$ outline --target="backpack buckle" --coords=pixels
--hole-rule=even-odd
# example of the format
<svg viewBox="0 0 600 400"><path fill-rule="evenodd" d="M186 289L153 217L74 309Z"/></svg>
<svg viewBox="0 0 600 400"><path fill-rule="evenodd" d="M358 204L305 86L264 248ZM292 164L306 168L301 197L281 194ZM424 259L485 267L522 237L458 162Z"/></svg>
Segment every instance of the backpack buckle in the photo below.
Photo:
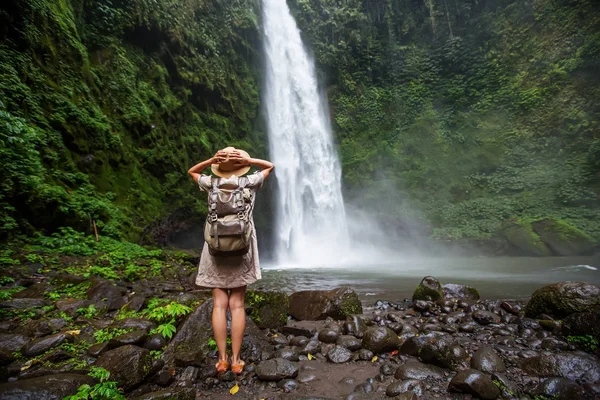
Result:
<svg viewBox="0 0 600 400"><path fill-rule="evenodd" d="M212 222L216 222L218 220L218 216L215 214L210 214L209 216L209 220L212 224Z"/></svg>

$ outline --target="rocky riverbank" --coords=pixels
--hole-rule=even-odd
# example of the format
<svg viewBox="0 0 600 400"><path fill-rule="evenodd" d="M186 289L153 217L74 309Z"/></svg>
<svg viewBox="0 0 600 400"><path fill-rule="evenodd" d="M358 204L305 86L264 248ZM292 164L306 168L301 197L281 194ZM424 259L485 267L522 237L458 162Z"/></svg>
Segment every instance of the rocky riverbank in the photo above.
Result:
<svg viewBox="0 0 600 400"><path fill-rule="evenodd" d="M218 376L215 370L216 347L212 335L210 318L212 307L210 292L193 287L194 258L177 257L163 257L162 271L153 277L139 277L128 282L117 276L113 279L65 273L60 269L40 269L30 264L13 269L2 277L3 291L11 296L0 304L0 398L5 399L62 399L79 391L78 400L97 388L96 398L158 399L237 398L257 399L316 398L342 399L385 398L410 399L592 399L600 397L600 366L598 349L600 338L600 287L584 283L560 282L535 291L528 302L480 300L477 289L461 285L442 284L432 277L425 277L410 299L398 304L381 300L364 306L351 288L293 293L250 291L247 296L248 319L242 357L248 362L244 374L237 376L230 372ZM99 397L100 389L113 390L108 397Z"/></svg>

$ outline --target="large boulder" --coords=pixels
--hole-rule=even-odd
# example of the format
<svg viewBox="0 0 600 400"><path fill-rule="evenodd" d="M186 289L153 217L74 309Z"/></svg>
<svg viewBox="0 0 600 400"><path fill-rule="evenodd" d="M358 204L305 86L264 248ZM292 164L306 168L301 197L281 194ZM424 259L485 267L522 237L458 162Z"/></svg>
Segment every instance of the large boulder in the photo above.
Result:
<svg viewBox="0 0 600 400"><path fill-rule="evenodd" d="M600 307L600 287L586 282L576 282L566 281L545 286L535 291L527 304L525 311L526 316L534 318L541 314L547 314L555 318L563 318L573 313L589 311Z"/></svg>
<svg viewBox="0 0 600 400"><path fill-rule="evenodd" d="M479 292L474 288L470 286L457 284L443 284L442 289L443 297L447 299L455 299L471 301L476 301L480 299Z"/></svg>
<svg viewBox="0 0 600 400"><path fill-rule="evenodd" d="M294 378L298 375L299 367L297 363L287 360L279 358L260 362L256 367L256 374L261 380L270 381L277 381L288 378Z"/></svg>
<svg viewBox="0 0 600 400"><path fill-rule="evenodd" d="M573 226L565 222L556 220L546 219L532 223L532 228L534 232L538 234L542 241L552 250L557 254L561 256L568 256L586 253L591 251L597 244L595 240L584 232Z"/></svg>
<svg viewBox="0 0 600 400"><path fill-rule="evenodd" d="M376 354L398 350L401 342L396 333L387 327L369 327L365 333L362 342L362 347L371 351Z"/></svg>
<svg viewBox="0 0 600 400"><path fill-rule="evenodd" d="M558 354L546 354L537 356L524 360L522 367L523 370L530 375L542 377L560 377L585 383L596 383L600 382L600 363L592 356L574 353L560 353Z"/></svg>
<svg viewBox="0 0 600 400"><path fill-rule="evenodd" d="M495 400L500 394L500 390L493 382L490 376L476 370L470 369L458 371L451 381L448 387L448 391L452 392L465 393L471 394L482 400Z"/></svg>
<svg viewBox="0 0 600 400"><path fill-rule="evenodd" d="M502 234L511 245L518 250L515 254L527 256L539 256L543 257L552 256L553 254L551 250L532 229L530 223L517 224L519 223L511 223L503 229Z"/></svg>
<svg viewBox="0 0 600 400"><path fill-rule="evenodd" d="M303 291L294 293L289 297L290 309L290 315L299 320L322 320L328 317L338 320L342 320L351 315L362 313L362 306L357 294L350 288L345 287L327 291Z"/></svg>
<svg viewBox="0 0 600 400"><path fill-rule="evenodd" d="M431 301L435 301L439 300L443 298L443 293L442 286L438 280L431 276L427 276L422 279L420 284L416 288L412 298L413 301L422 300Z"/></svg>
<svg viewBox="0 0 600 400"><path fill-rule="evenodd" d="M562 320L561 333L566 339L570 336L575 337L581 337L592 336L596 341L600 342L600 309L595 311L576 313L572 314Z"/></svg>
<svg viewBox="0 0 600 400"><path fill-rule="evenodd" d="M110 380L114 380L118 382L118 386L123 388L126 391L130 390L140 384L152 372L153 362L149 350L132 345L126 345L113 350L108 351L100 355L100 356L94 365L105 369L110 372Z"/></svg>
<svg viewBox="0 0 600 400"><path fill-rule="evenodd" d="M249 309L249 315L259 328L264 329L270 328L275 329L285 325L287 321L289 310L289 299L288 295L282 292L272 291L248 291L246 295L246 304Z"/></svg>
<svg viewBox="0 0 600 400"><path fill-rule="evenodd" d="M96 303L99 307L106 308L108 311L117 310L124 306L127 303L124 297L125 289L116 286L112 283L107 281L99 281L86 292L88 299Z"/></svg>
<svg viewBox="0 0 600 400"><path fill-rule="evenodd" d="M66 373L67 374L54 374L28 379L19 380L3 384L0 384L0 398L3 400L32 400L36 399L53 400L62 400L64 397L75 394L80 386L85 384L94 385L94 379L86 375Z"/></svg>

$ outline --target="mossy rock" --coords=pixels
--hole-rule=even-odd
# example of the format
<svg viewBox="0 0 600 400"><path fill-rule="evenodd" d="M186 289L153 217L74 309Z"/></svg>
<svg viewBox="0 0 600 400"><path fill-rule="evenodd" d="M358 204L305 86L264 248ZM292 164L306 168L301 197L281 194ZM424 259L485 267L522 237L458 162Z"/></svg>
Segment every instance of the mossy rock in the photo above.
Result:
<svg viewBox="0 0 600 400"><path fill-rule="evenodd" d="M271 328L275 329L286 324L289 311L289 300L288 295L282 292L274 291L248 291L246 295L246 306L250 309L249 316L257 325L261 329Z"/></svg>
<svg viewBox="0 0 600 400"><path fill-rule="evenodd" d="M362 305L357 294L350 288L345 287L327 291L303 291L294 293L289 297L290 305L290 315L299 320L321 320L330 317L337 320L344 320L346 317L362 313Z"/></svg>
<svg viewBox="0 0 600 400"><path fill-rule="evenodd" d="M467 285L453 284L444 284L442 287L443 297L447 299L454 299L471 300L476 301L480 299L480 295L477 289L473 287Z"/></svg>
<svg viewBox="0 0 600 400"><path fill-rule="evenodd" d="M592 251L597 244L595 240L584 232L577 228L563 221L547 219L531 223L533 230L550 249L559 256L567 256L581 254Z"/></svg>
<svg viewBox="0 0 600 400"><path fill-rule="evenodd" d="M423 278L421 282L415 290L412 299L414 301L418 300L435 301L439 300L443 298L443 291L441 283L433 277L429 276Z"/></svg>
<svg viewBox="0 0 600 400"><path fill-rule="evenodd" d="M532 256L538 256L542 257L547 256L552 256L553 254L551 250L541 239L538 234L534 232L529 221L524 221L522 222L514 222L509 224L503 229L502 234L509 243L517 249L521 255Z"/></svg>
<svg viewBox="0 0 600 400"><path fill-rule="evenodd" d="M600 307L600 287L584 282L570 282L561 282L545 286L534 292L526 307L525 312L526 316L534 318L541 314L547 314L555 318L564 318L574 313L583 312Z"/></svg>

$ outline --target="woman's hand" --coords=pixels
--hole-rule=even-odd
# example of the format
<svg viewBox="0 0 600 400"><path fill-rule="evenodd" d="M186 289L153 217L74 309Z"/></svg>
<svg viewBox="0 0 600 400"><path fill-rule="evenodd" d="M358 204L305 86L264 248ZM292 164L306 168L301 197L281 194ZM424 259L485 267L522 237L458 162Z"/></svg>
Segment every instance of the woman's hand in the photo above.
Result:
<svg viewBox="0 0 600 400"><path fill-rule="evenodd" d="M233 151L229 153L229 159L234 161L235 163L243 166L247 166L250 165L250 158L236 150L233 150Z"/></svg>
<svg viewBox="0 0 600 400"><path fill-rule="evenodd" d="M213 157L214 163L218 164L227 160L229 155L228 153L222 150L218 150Z"/></svg>

